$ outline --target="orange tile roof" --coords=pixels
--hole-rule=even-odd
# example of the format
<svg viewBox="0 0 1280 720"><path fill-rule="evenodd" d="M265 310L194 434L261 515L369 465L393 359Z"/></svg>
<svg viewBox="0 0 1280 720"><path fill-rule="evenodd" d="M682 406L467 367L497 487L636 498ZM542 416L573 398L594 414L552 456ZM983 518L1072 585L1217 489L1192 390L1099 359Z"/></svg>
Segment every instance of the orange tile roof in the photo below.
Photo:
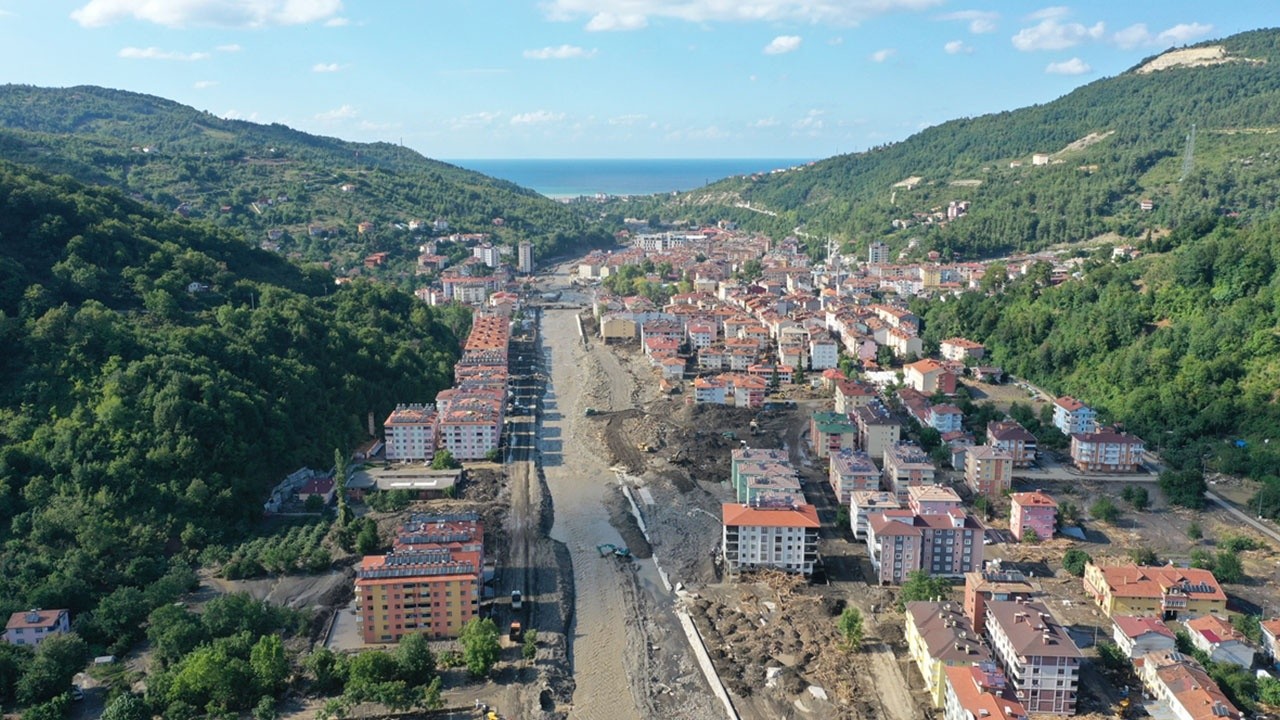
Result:
<svg viewBox="0 0 1280 720"><path fill-rule="evenodd" d="M1105 581L1110 588L1113 596L1124 597L1158 598L1169 588L1180 587L1191 600L1217 600L1226 601L1226 596L1213 574L1207 570L1169 566L1115 565L1100 568Z"/></svg>
<svg viewBox="0 0 1280 720"><path fill-rule="evenodd" d="M820 523L815 506L803 504L787 509L760 509L734 503L724 503L722 507L723 524L729 526L782 527L805 528L820 528Z"/></svg>

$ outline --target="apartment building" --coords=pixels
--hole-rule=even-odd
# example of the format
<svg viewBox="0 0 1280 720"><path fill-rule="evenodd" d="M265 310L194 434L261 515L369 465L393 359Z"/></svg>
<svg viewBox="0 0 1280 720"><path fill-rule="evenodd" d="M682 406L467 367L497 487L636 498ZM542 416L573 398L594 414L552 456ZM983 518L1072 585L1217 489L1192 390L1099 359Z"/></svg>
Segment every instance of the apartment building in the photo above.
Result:
<svg viewBox="0 0 1280 720"><path fill-rule="evenodd" d="M731 483L735 491L737 504L745 505L802 505L805 500L798 475L785 450L741 448L731 452Z"/></svg>
<svg viewBox="0 0 1280 720"><path fill-rule="evenodd" d="M746 570L770 568L807 575L811 574L817 558L817 547L820 524L815 506L805 504L788 507L754 507L726 502L722 507L722 551L727 569L731 574Z"/></svg>
<svg viewBox="0 0 1280 720"><path fill-rule="evenodd" d="M869 456L865 452L849 449L831 453L829 460L829 481L841 505L848 505L854 491L873 491L879 488L881 473Z"/></svg>
<svg viewBox="0 0 1280 720"><path fill-rule="evenodd" d="M986 635L993 653L1012 685L1016 697L1030 713L1069 715L1075 714L1077 689L1082 656L1064 628L1053 618L1047 607L1038 602L1018 601L992 601L987 603Z"/></svg>
<svg viewBox="0 0 1280 720"><path fill-rule="evenodd" d="M1055 531L1058 505L1049 495L1037 491L1011 494L1010 528L1015 540L1020 541L1028 537L1028 533L1034 533L1035 540L1046 540L1052 538Z"/></svg>
<svg viewBox="0 0 1280 720"><path fill-rule="evenodd" d="M922 485L907 487L907 508L917 515L942 515L963 508L961 499L952 488L939 485Z"/></svg>
<svg viewBox="0 0 1280 720"><path fill-rule="evenodd" d="M416 516L399 531L395 550L385 555L364 557L356 570L355 591L358 626L365 644L398 642L404 635L419 632L434 638L456 638L464 624L478 614L483 574L483 527L475 513L455 515Z"/></svg>
<svg viewBox="0 0 1280 720"><path fill-rule="evenodd" d="M433 457L437 447L438 418L435 406L430 404L399 404L384 422L386 460L394 462L403 461L427 461Z"/></svg>
<svg viewBox="0 0 1280 720"><path fill-rule="evenodd" d="M944 359L959 362L964 362L969 359L979 360L985 356L985 347L980 343L961 337L953 337L940 342L940 353Z"/></svg>
<svg viewBox="0 0 1280 720"><path fill-rule="evenodd" d="M872 400L854 409L853 418L858 431L858 446L874 460L883 460L886 449L897 443L900 437L901 427L879 400Z"/></svg>
<svg viewBox="0 0 1280 720"><path fill-rule="evenodd" d="M987 444L1009 453L1012 458L1013 466L1017 468L1028 467L1035 463L1038 449L1037 438L1016 421L991 421L986 428L986 440Z"/></svg>
<svg viewBox="0 0 1280 720"><path fill-rule="evenodd" d="M1245 716L1230 701L1215 682L1198 662L1176 651L1168 650L1143 655L1137 667L1139 677L1145 689L1154 697L1167 703L1178 720L1242 720Z"/></svg>
<svg viewBox="0 0 1280 720"><path fill-rule="evenodd" d="M811 415L810 430L810 443L817 457L824 458L844 450L851 450L855 447L857 436L857 427L845 415L833 412L818 412Z"/></svg>
<svg viewBox="0 0 1280 720"><path fill-rule="evenodd" d="M945 667L965 667L977 663L992 662L991 654L957 604L949 602L913 601L907 603L905 609L905 638L910 655L922 675L934 707L942 707L945 696Z"/></svg>
<svg viewBox="0 0 1280 720"><path fill-rule="evenodd" d="M973 518L959 509L942 515L917 515L906 509L880 511L869 515L867 530L867 542L872 565L880 584L902 584L913 571L922 570L931 575L957 577L982 566L984 547L982 543L984 528Z"/></svg>
<svg viewBox="0 0 1280 720"><path fill-rule="evenodd" d="M895 494L876 490L858 490L851 493L850 504L850 522L855 538L864 540L868 534L870 516L889 510L900 510L901 506Z"/></svg>
<svg viewBox="0 0 1280 720"><path fill-rule="evenodd" d="M1071 434L1070 454L1074 465L1080 470L1103 472L1135 472L1141 469L1145 446L1142 439L1130 434L1106 429L1096 432Z"/></svg>
<svg viewBox="0 0 1280 720"><path fill-rule="evenodd" d="M944 671L946 683L943 710L943 720L1028 720L1028 713L1023 705L1007 696L1007 679L999 668L993 663L979 663L966 666L947 667Z"/></svg>
<svg viewBox="0 0 1280 720"><path fill-rule="evenodd" d="M895 493L904 504L908 499L908 487L934 484L936 469L927 453L916 444L908 442L900 442L889 446L885 449L883 457L883 470L884 488Z"/></svg>
<svg viewBox="0 0 1280 720"><path fill-rule="evenodd" d="M995 499L1011 487L1012 479L1013 458L1009 453L991 445L979 445L967 449L965 456L965 482L976 494Z"/></svg>
<svg viewBox="0 0 1280 720"><path fill-rule="evenodd" d="M985 633L986 613L986 604L991 601L1013 601L1029 599L1040 594L1040 587L1019 570L1002 568L998 560L993 560L980 569L965 573L965 598L964 603L965 613L979 634Z"/></svg>
<svg viewBox="0 0 1280 720"><path fill-rule="evenodd" d="M1078 433L1094 433L1098 428L1096 411L1074 397L1068 396L1062 396L1055 400L1053 408L1053 423L1063 434L1068 436Z"/></svg>

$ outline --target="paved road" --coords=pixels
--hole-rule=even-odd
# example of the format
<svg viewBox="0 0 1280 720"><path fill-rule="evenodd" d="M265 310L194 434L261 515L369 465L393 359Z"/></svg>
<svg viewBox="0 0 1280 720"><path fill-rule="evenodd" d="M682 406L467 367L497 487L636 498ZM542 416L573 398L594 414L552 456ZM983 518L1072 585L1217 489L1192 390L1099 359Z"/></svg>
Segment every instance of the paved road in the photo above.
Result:
<svg viewBox="0 0 1280 720"><path fill-rule="evenodd" d="M1211 491L1206 491L1205 496L1209 501L1223 508L1229 513L1265 535L1276 543L1280 549L1280 533L1271 526L1242 511L1232 504Z"/></svg>

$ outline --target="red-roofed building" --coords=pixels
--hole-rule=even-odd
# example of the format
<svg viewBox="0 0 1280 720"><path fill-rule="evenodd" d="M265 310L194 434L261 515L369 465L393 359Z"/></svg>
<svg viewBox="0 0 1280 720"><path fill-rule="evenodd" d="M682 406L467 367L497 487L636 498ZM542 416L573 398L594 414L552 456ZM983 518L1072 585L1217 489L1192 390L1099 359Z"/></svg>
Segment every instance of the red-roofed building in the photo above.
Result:
<svg viewBox="0 0 1280 720"><path fill-rule="evenodd" d="M1150 653L1175 650L1176 646L1176 635L1160 618L1125 615L1117 615L1112 618L1113 622L1113 636L1117 645L1132 660L1137 660Z"/></svg>
<svg viewBox="0 0 1280 720"><path fill-rule="evenodd" d="M820 523L815 506L805 504L775 507L756 507L726 502L722 507L722 550L727 567L731 573L747 570L770 568L810 575L816 561Z"/></svg>
<svg viewBox="0 0 1280 720"><path fill-rule="evenodd" d="M1167 702L1179 720L1241 720L1244 716L1230 701L1203 668L1193 659L1174 651L1163 651L1142 656L1139 666L1139 676L1144 686L1155 698Z"/></svg>
<svg viewBox="0 0 1280 720"><path fill-rule="evenodd" d="M1109 617L1118 614L1158 616L1167 620L1213 613L1223 613L1226 609L1226 596L1213 574L1208 570L1170 566L1140 566L1129 564L1105 566L1087 563L1083 577L1084 589L1094 597L1096 602Z"/></svg>
<svg viewBox="0 0 1280 720"><path fill-rule="evenodd" d="M1261 621L1262 641L1262 653L1266 660L1274 664L1280 662L1280 618L1272 618L1274 619Z"/></svg>
<svg viewBox="0 0 1280 720"><path fill-rule="evenodd" d="M34 609L26 611L12 613L7 623L3 638L7 644L35 647L45 639L54 635L70 632L69 610L63 609L43 610Z"/></svg>
<svg viewBox="0 0 1280 720"><path fill-rule="evenodd" d="M949 395L955 393L956 376L941 363L932 359L925 359L904 366L904 384L928 396L938 391Z"/></svg>
<svg viewBox="0 0 1280 720"><path fill-rule="evenodd" d="M1106 472L1135 472L1141 469L1145 448L1143 440L1131 434L1104 429L1098 432L1086 433L1075 433L1071 435L1070 453L1073 462L1080 470Z"/></svg>
<svg viewBox="0 0 1280 720"><path fill-rule="evenodd" d="M1214 661L1238 665L1247 669L1252 666L1255 652L1253 647L1248 644L1247 638L1226 620L1213 614L1208 614L1188 620L1184 624L1188 631L1193 645L1204 652Z"/></svg>
<svg viewBox="0 0 1280 720"><path fill-rule="evenodd" d="M1010 497L1011 501L1011 511L1010 528L1016 541L1022 541L1029 531L1035 534L1037 540L1046 540L1052 538L1055 529L1058 505L1050 496L1038 491L1034 492L1013 493Z"/></svg>
<svg viewBox="0 0 1280 720"><path fill-rule="evenodd" d="M1007 679L994 663L977 663L968 665L944 667L946 685L944 692L944 720L1027 720L1028 715L1024 705L1007 697Z"/></svg>
<svg viewBox="0 0 1280 720"><path fill-rule="evenodd" d="M944 359L960 362L964 362L968 358L981 359L985 354L985 347L980 343L960 337L954 337L943 341L940 345L940 353Z"/></svg>

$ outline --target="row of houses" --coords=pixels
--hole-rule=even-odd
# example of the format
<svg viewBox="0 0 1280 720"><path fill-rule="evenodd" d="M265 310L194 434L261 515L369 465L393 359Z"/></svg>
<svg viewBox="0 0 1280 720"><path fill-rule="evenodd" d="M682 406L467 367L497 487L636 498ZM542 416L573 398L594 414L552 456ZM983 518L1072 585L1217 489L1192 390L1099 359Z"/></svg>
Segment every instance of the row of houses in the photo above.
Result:
<svg viewBox="0 0 1280 720"><path fill-rule="evenodd" d="M503 314L491 312L476 312L461 358L455 365L455 386L437 393L435 404L401 404L383 422L386 440L386 460L394 462L422 462L431 460L438 449L446 449L458 460L482 460L499 446L504 421L508 378L508 350L511 332L509 318Z"/></svg>

